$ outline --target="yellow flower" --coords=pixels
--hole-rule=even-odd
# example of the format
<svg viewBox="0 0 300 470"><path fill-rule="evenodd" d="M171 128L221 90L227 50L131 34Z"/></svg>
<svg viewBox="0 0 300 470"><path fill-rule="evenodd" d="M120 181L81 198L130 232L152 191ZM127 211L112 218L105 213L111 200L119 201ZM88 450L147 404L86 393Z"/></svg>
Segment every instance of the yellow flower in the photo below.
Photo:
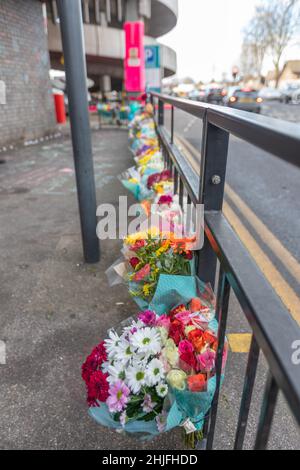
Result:
<svg viewBox="0 0 300 470"><path fill-rule="evenodd" d="M126 237L124 241L126 245L133 245L139 240L146 240L148 237L147 232L136 232L138 233L131 234Z"/></svg>
<svg viewBox="0 0 300 470"><path fill-rule="evenodd" d="M167 344L168 338L168 332L166 328L164 327L158 327L158 330L160 334L162 343L165 346Z"/></svg>
<svg viewBox="0 0 300 470"><path fill-rule="evenodd" d="M143 287L143 292L144 296L148 297L150 294L151 285L149 284L145 284Z"/></svg>
<svg viewBox="0 0 300 470"><path fill-rule="evenodd" d="M137 178L130 178L128 181L131 183L136 183L137 184L139 182Z"/></svg>
<svg viewBox="0 0 300 470"><path fill-rule="evenodd" d="M161 256L164 253L168 250L170 246L170 242L169 240L165 240L162 245L156 252L157 257Z"/></svg>
<svg viewBox="0 0 300 470"><path fill-rule="evenodd" d="M172 370L168 373L167 377L167 381L171 387L172 387L181 391L185 389L185 383L187 376L185 372L181 370Z"/></svg>
<svg viewBox="0 0 300 470"><path fill-rule="evenodd" d="M173 339L169 338L166 343L165 347L162 352L163 355L172 367L176 367L178 363L179 357L178 349L177 348L175 343Z"/></svg>

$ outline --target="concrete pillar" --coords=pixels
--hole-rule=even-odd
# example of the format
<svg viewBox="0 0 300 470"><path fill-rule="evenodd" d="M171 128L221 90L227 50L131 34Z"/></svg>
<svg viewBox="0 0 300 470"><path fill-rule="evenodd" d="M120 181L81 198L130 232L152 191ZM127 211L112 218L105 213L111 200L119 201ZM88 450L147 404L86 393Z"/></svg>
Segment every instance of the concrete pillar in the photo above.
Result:
<svg viewBox="0 0 300 470"><path fill-rule="evenodd" d="M103 75L102 78L102 87L101 87L103 92L106 93L111 92L111 79L110 75Z"/></svg>
<svg viewBox="0 0 300 470"><path fill-rule="evenodd" d="M125 15L126 21L130 21L134 22L139 20L140 19L139 15L138 0L127 0L126 5L126 11Z"/></svg>
<svg viewBox="0 0 300 470"><path fill-rule="evenodd" d="M90 24L89 6L89 0L84 0L83 5L83 19L84 23Z"/></svg>
<svg viewBox="0 0 300 470"><path fill-rule="evenodd" d="M95 19L96 23L99 24L101 23L100 10L100 0L94 0Z"/></svg>

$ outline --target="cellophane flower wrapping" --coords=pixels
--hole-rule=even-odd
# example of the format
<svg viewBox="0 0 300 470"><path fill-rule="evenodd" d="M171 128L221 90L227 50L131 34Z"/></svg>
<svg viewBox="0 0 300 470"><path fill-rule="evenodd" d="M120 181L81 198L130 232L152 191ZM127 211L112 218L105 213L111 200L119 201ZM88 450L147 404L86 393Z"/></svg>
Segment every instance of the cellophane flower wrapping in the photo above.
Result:
<svg viewBox="0 0 300 470"><path fill-rule="evenodd" d="M180 302L159 316L153 309L140 312L136 318L131 317L117 327L108 331L107 338L94 349L82 367L82 376L87 386L87 398L90 415L100 424L146 440L182 425L188 434L202 429L205 417L210 409L216 386L215 367L216 353L218 345L217 335L218 325L214 315L215 301L211 288L196 278L190 279L190 286L193 296L187 300L187 296L181 296L179 291L175 293L173 288L168 292ZM223 362L223 373L226 360L226 345Z"/></svg>

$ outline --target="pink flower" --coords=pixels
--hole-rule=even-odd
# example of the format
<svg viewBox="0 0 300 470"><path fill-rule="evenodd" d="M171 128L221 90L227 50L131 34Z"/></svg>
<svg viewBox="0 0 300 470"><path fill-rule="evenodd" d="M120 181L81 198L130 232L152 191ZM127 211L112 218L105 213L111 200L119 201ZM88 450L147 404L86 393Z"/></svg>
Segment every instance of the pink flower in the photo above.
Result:
<svg viewBox="0 0 300 470"><path fill-rule="evenodd" d="M189 311L184 311L179 313L174 317L185 325L188 325L191 320L191 312Z"/></svg>
<svg viewBox="0 0 300 470"><path fill-rule="evenodd" d="M207 372L209 372L213 370L215 366L216 354L213 350L208 350L202 354L198 355L197 354L197 359L199 367L199 370Z"/></svg>
<svg viewBox="0 0 300 470"><path fill-rule="evenodd" d="M156 321L156 326L159 327L163 327L168 330L169 330L170 324L170 317L166 315L161 315Z"/></svg>
<svg viewBox="0 0 300 470"><path fill-rule="evenodd" d="M150 274L151 268L150 264L147 264L142 268L134 275L133 279L135 282L139 282L143 280L145 278Z"/></svg>
<svg viewBox="0 0 300 470"><path fill-rule="evenodd" d="M155 312L148 310L141 312L138 315L138 319L142 321L145 325L152 326L154 326L156 323L156 316Z"/></svg>
<svg viewBox="0 0 300 470"><path fill-rule="evenodd" d="M181 355L190 354L194 352L194 348L191 342L187 340L184 340L179 343L179 354Z"/></svg>
<svg viewBox="0 0 300 470"><path fill-rule="evenodd" d="M144 398L144 403L143 401L142 408L144 413L151 413L154 409L156 405L156 403L151 401L153 400L152 399L150 394L146 394Z"/></svg>
<svg viewBox="0 0 300 470"><path fill-rule="evenodd" d="M138 251L146 245L146 240L142 239L143 240L137 240L134 245L132 245L130 246L130 250L136 252Z"/></svg>
<svg viewBox="0 0 300 470"><path fill-rule="evenodd" d="M106 403L108 406L110 412L114 413L123 411L126 406L126 405L129 400L130 391L126 384L120 380L119 380L109 387L109 396L106 401Z"/></svg>

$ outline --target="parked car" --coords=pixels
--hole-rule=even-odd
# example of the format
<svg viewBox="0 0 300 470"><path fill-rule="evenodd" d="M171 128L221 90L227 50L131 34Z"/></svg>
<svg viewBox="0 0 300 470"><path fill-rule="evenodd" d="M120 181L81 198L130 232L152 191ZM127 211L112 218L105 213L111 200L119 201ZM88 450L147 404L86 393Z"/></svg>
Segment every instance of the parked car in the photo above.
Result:
<svg viewBox="0 0 300 470"><path fill-rule="evenodd" d="M224 93L222 87L211 86L207 86L202 90L202 94L200 91L200 95L199 97L200 101L206 102L207 103L211 103L222 104L223 100Z"/></svg>
<svg viewBox="0 0 300 470"><path fill-rule="evenodd" d="M196 101L200 101L199 100L200 93L199 90L195 89L196 90L192 90L189 94L189 99Z"/></svg>
<svg viewBox="0 0 300 470"><path fill-rule="evenodd" d="M261 90L260 89L259 95L263 100L267 101L282 101L283 97L283 95L280 90L274 88L268 87L266 87Z"/></svg>
<svg viewBox="0 0 300 470"><path fill-rule="evenodd" d="M292 103L295 104L300 104L300 88L298 88L292 95Z"/></svg>
<svg viewBox="0 0 300 470"><path fill-rule="evenodd" d="M257 90L252 89L248 88L233 87L229 88L227 96L224 100L224 104L230 107L251 112L260 113L261 111L261 106L263 99L259 95Z"/></svg>
<svg viewBox="0 0 300 470"><path fill-rule="evenodd" d="M298 83L292 83L294 84L289 84L282 88L281 89L282 98L281 102L288 104L289 103L292 101L294 93L300 88L300 84Z"/></svg>

